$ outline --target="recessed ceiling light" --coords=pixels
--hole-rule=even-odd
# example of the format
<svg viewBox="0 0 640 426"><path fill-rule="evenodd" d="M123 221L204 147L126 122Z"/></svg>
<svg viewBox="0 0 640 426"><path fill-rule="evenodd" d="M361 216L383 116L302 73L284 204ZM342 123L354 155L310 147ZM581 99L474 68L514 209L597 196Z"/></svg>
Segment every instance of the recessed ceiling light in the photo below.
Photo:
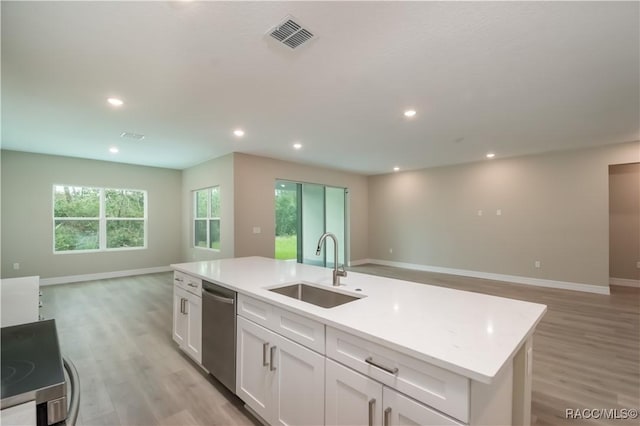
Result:
<svg viewBox="0 0 640 426"><path fill-rule="evenodd" d="M401 169L400 168L396 166L396 167L393 168L394 173L395 172L397 172Z"/></svg>
<svg viewBox="0 0 640 426"><path fill-rule="evenodd" d="M111 153L115 154L119 152L119 149L116 147L110 147L109 150Z"/></svg>
<svg viewBox="0 0 640 426"><path fill-rule="evenodd" d="M111 97L107 99L107 101L110 105L118 107L123 105L125 103L120 99Z"/></svg>
<svg viewBox="0 0 640 426"><path fill-rule="evenodd" d="M233 132L235 136L240 137L244 136L245 132L241 129L237 129L233 131Z"/></svg>
<svg viewBox="0 0 640 426"><path fill-rule="evenodd" d="M404 116L409 117L413 117L415 116L417 112L415 110L411 109L410 110L406 110L404 113Z"/></svg>
<svg viewBox="0 0 640 426"><path fill-rule="evenodd" d="M487 153L486 156L486 158L490 159L495 157L495 153Z"/></svg>
<svg viewBox="0 0 640 426"><path fill-rule="evenodd" d="M294 143L293 146L294 149L298 150L302 148L302 144L300 143Z"/></svg>

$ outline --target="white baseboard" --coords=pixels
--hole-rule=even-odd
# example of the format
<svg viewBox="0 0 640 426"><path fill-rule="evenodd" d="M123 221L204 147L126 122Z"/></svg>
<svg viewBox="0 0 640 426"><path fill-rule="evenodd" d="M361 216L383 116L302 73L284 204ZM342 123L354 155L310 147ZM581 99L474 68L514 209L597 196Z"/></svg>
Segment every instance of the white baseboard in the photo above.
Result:
<svg viewBox="0 0 640 426"><path fill-rule="evenodd" d="M348 266L355 266L362 265L368 263L372 263L370 259L360 259L358 260L354 260L350 261Z"/></svg>
<svg viewBox="0 0 640 426"><path fill-rule="evenodd" d="M640 280L629 279L615 278L611 277L610 280L610 285L613 285L631 287L640 288Z"/></svg>
<svg viewBox="0 0 640 426"><path fill-rule="evenodd" d="M609 286L600 286L588 284L552 280L529 277L475 271L433 266L375 259L365 259L367 263L424 271L464 276L500 281L518 284L528 285L585 292L608 295L610 294Z"/></svg>
<svg viewBox="0 0 640 426"><path fill-rule="evenodd" d="M140 275L163 272L167 272L173 270L168 266L162 266L160 267L156 267L128 270L79 275L67 276L63 277L43 278L40 279L40 285L42 286L62 284L86 281L115 278L129 276Z"/></svg>

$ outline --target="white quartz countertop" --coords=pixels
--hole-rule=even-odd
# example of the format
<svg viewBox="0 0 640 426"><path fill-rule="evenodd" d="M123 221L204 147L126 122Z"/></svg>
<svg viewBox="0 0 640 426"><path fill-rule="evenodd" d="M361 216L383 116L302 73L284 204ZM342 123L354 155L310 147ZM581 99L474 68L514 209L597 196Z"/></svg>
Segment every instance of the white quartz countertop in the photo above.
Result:
<svg viewBox="0 0 640 426"><path fill-rule="evenodd" d="M504 298L352 272L345 278L341 278L340 291L367 297L332 308L323 308L269 291L268 288L302 281L332 287L332 269L258 257L247 257L177 264L171 265L174 269L284 308L296 313L374 342L480 382L489 383L532 333L546 310L545 305Z"/></svg>

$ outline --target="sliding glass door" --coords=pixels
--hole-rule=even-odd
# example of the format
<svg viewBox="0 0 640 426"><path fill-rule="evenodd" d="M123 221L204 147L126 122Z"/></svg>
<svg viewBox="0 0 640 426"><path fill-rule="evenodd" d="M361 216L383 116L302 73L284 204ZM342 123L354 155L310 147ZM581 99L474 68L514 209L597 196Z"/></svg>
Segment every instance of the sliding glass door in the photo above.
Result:
<svg viewBox="0 0 640 426"><path fill-rule="evenodd" d="M346 245L347 241L346 220L346 189L316 184L302 183L278 180L275 185L276 209L276 224L275 255L276 259L290 259L302 263L333 267L333 240L327 239L319 256L316 255L317 242L323 233L328 232L334 233L338 240L338 263L346 264Z"/></svg>

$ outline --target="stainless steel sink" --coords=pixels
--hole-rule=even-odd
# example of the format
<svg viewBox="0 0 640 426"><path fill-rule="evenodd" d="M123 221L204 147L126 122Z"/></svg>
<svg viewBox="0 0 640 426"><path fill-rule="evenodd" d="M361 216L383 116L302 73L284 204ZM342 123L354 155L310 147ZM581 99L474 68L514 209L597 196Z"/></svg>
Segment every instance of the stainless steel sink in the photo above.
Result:
<svg viewBox="0 0 640 426"><path fill-rule="evenodd" d="M271 291L318 306L325 308L331 308L360 299L361 297L354 296L325 289L303 283L296 283L280 287L269 289Z"/></svg>

